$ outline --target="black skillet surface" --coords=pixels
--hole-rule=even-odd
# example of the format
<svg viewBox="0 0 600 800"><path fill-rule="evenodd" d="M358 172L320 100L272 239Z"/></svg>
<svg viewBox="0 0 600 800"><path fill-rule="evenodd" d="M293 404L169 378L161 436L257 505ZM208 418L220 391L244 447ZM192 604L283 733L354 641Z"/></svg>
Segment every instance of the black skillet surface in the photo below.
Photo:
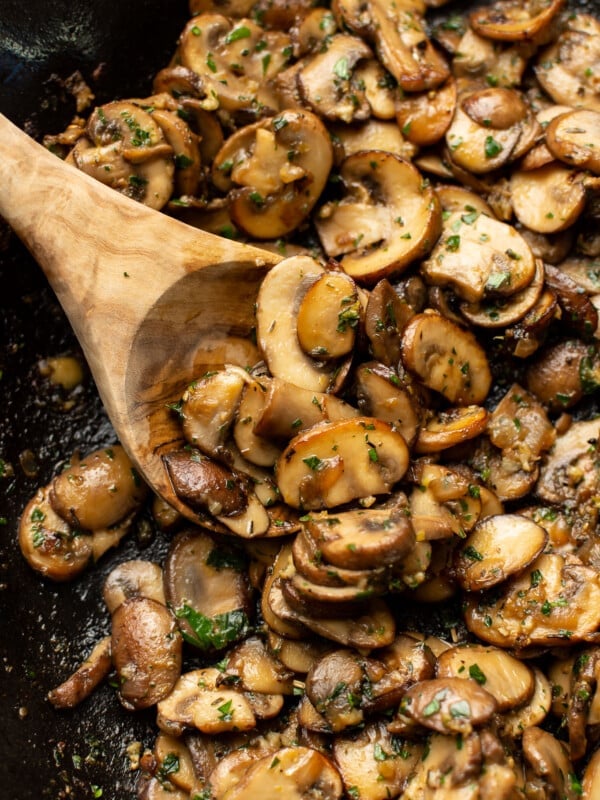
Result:
<svg viewBox="0 0 600 800"><path fill-rule="evenodd" d="M0 220L0 800L44 800L103 798L107 800L134 800L135 779L126 750L136 740L150 747L154 739L153 713L131 715L120 708L113 689L106 684L74 711L56 713L44 698L48 690L60 682L84 659L97 639L108 632L108 618L100 596L105 575L115 564L136 556L160 560L167 546L163 536L147 536L151 525L145 519L121 547L73 584L58 585L42 580L27 567L18 550L16 534L20 511L39 485L45 484L77 447L85 453L115 441L90 376L71 396L54 388L39 374L38 363L42 358L66 353L80 355L79 347L39 268ZM0 110L33 135L58 132L74 114L74 102L64 80L79 69L100 101L150 93L151 75L167 63L188 13L185 0L0 0ZM429 627L445 630L456 622L449 608L430 618ZM598 9L597 1L572 4L582 10ZM482 4L475 2L452 5L452 9Z"/></svg>

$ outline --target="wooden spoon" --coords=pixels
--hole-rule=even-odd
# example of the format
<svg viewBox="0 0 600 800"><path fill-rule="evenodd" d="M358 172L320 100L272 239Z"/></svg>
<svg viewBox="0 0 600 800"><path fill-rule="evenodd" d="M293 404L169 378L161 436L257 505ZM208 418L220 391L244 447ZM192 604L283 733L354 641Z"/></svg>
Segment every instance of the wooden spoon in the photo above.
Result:
<svg viewBox="0 0 600 800"><path fill-rule="evenodd" d="M178 400L186 386L198 375L199 365L243 361L254 320L254 302L261 281L269 267L281 260L278 255L249 246L235 243L184 224L119 194L57 158L0 115L0 213L30 250L48 278L80 342L105 407L119 439L151 488L189 519L198 521L197 515L176 497L161 458L165 453L183 445L180 427L168 404Z"/></svg>

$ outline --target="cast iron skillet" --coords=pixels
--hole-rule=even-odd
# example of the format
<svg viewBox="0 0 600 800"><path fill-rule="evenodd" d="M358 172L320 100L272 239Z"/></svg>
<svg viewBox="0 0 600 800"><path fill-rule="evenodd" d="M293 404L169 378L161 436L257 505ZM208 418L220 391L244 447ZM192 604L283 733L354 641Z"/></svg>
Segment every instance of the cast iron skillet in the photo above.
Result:
<svg viewBox="0 0 600 800"><path fill-rule="evenodd" d="M105 685L73 712L55 712L45 698L47 691L62 681L84 659L97 639L109 631L108 617L100 595L105 575L118 563L137 556L161 561L168 542L153 531L151 521L142 516L135 531L122 545L74 583L59 586L37 577L22 559L15 539L20 512L38 486L45 484L78 447L84 454L115 440L91 379L69 397L39 376L38 361L45 357L66 353L82 355L68 325L39 268L0 219L0 797L4 800L56 800L60 798L118 800L135 800L135 779L125 749L134 740L151 747L155 737L154 712L131 715L120 708L113 688ZM168 61L187 16L187 0L0 0L0 110L34 136L61 131L76 110L64 81L78 69L94 91L98 104L119 97L149 95L152 75ZM442 634L458 622L453 608L430 614L427 627ZM482 0L452 3L443 13L483 4ZM600 0L576 4L578 9L599 11Z"/></svg>

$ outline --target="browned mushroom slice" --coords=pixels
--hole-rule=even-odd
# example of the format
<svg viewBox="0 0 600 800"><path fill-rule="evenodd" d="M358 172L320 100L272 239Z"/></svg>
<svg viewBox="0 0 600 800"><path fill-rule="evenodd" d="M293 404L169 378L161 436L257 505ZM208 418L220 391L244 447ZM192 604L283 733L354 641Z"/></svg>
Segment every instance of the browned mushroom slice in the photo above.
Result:
<svg viewBox="0 0 600 800"><path fill-rule="evenodd" d="M407 508L399 501L395 507L385 508L356 509L342 512L334 516L326 512L309 515L305 523L305 534L314 544L326 562L344 569L369 569L399 563L412 549L415 543L414 532L407 514Z"/></svg>
<svg viewBox="0 0 600 800"><path fill-rule="evenodd" d="M360 411L332 394L305 389L274 377L269 383L262 411L255 421L254 432L262 437L284 441L313 426L320 422L331 422L359 416Z"/></svg>
<svg viewBox="0 0 600 800"><path fill-rule="evenodd" d="M543 289L541 295L533 306L516 324L505 329L505 338L514 355L519 358L528 358L536 352L543 342L547 330L552 322L557 316L559 312L558 303L555 293L548 289ZM532 284L536 283L537 277Z"/></svg>
<svg viewBox="0 0 600 800"><path fill-rule="evenodd" d="M116 190L155 209L160 209L165 205L173 191L174 162L172 148L166 141L161 128L145 110L131 102L120 101L110 103L95 109L88 121L86 128L87 137L79 138L69 157L72 163L87 174Z"/></svg>
<svg viewBox="0 0 600 800"><path fill-rule="evenodd" d="M393 78L376 59L372 58L358 65L354 75L364 86L365 97L370 107L371 115L375 118L383 120L393 120L395 116L397 93L395 82ZM369 147L375 149L372 142Z"/></svg>
<svg viewBox="0 0 600 800"><path fill-rule="evenodd" d="M419 682L409 688L402 699L401 710L411 719L428 729L442 733L460 733L467 736L473 729L487 723L497 708L496 700L491 694L474 680L446 677Z"/></svg>
<svg viewBox="0 0 600 800"><path fill-rule="evenodd" d="M278 115L241 129L226 141L213 162L213 180L218 185L232 188L229 197L229 211L236 226L251 236L260 239L272 239L286 234L295 228L308 216L324 187L333 161L331 140L321 120L309 111L285 110Z"/></svg>
<svg viewBox="0 0 600 800"><path fill-rule="evenodd" d="M71 580L86 568L93 561L92 543L93 535L79 534L61 517L54 510L49 500L50 486L39 489L23 510L19 524L19 546L22 554L32 568L41 574L55 581L64 581Z"/></svg>
<svg viewBox="0 0 600 800"><path fill-rule="evenodd" d="M474 800L478 795L477 784L474 778L478 775L481 768L482 756L479 738L475 733L463 738L433 733L427 741L423 754L415 766L402 795L403 800L439 800L439 798L454 798L458 800Z"/></svg>
<svg viewBox="0 0 600 800"><path fill-rule="evenodd" d="M557 411L568 409L577 403L584 396L584 385L581 374L585 374L585 364L591 362L589 355L589 345L579 340L566 340L544 349L527 370L526 377L527 387L538 399L552 410Z"/></svg>
<svg viewBox="0 0 600 800"><path fill-rule="evenodd" d="M132 512L139 509L147 494L147 488L139 476L128 456L119 444L93 452L82 460L75 458L70 466L52 481L49 499L55 511L73 527L94 531L114 525Z"/></svg>
<svg viewBox="0 0 600 800"><path fill-rule="evenodd" d="M459 645L446 650L438 657L437 668L437 677L450 677L473 680L483 687L495 698L498 711L504 711L519 707L531 699L534 691L534 676L532 671L526 664L503 650L482 645Z"/></svg>
<svg viewBox="0 0 600 800"><path fill-rule="evenodd" d="M408 321L414 316L415 312L414 308L406 298L399 295L387 279L383 277L371 290L366 307L364 325L366 334L369 340L374 357L383 364L396 368L401 358L401 334Z"/></svg>
<svg viewBox="0 0 600 800"><path fill-rule="evenodd" d="M268 635L269 646L281 663L294 673L306 674L313 665L327 652L331 651L335 646L332 642L313 636L303 641L288 639L269 630Z"/></svg>
<svg viewBox="0 0 600 800"><path fill-rule="evenodd" d="M416 155L417 148L405 138L397 124L392 121L382 121L372 118L362 124L349 126L332 124L329 128L336 148L336 160L343 161L343 159L357 152L364 150L384 150L405 159L410 160Z"/></svg>
<svg viewBox="0 0 600 800"><path fill-rule="evenodd" d="M189 728L196 728L206 734L218 734L234 730L241 731L253 729L256 725L256 717L247 696L243 693L232 688L225 688L218 686L218 681L222 674L218 669L206 668L182 674L169 696L157 704L157 723L160 729L166 733L177 736Z"/></svg>
<svg viewBox="0 0 600 800"><path fill-rule="evenodd" d="M526 729L523 735L523 756L535 774L545 782L544 794L548 795L551 793L566 800L574 800L581 795L581 788L577 780L574 768L567 755L564 745L551 734L537 727L533 726Z"/></svg>
<svg viewBox="0 0 600 800"><path fill-rule="evenodd" d="M245 476L201 455L197 450L183 450L173 450L162 458L164 462L175 492L179 498L200 514L207 512L234 533L240 536L249 538L263 534L268 530L270 522L267 512L250 486L249 481Z"/></svg>
<svg viewBox="0 0 600 800"><path fill-rule="evenodd" d="M555 445L542 466L540 477L536 489L537 495L546 502L561 505L576 506L580 500L597 494L597 478L595 468L596 448L600 433L600 419L596 418L586 421L574 422L567 432L557 437Z"/></svg>
<svg viewBox="0 0 600 800"><path fill-rule="evenodd" d="M290 695L293 691L293 676L276 657L268 651L263 640L257 636L251 636L235 647L227 654L227 664L222 683L227 684L232 680L239 681L239 686L245 691L257 692L263 694L283 694Z"/></svg>
<svg viewBox="0 0 600 800"><path fill-rule="evenodd" d="M435 49L427 37L420 14L408 5L399 5L388 0L373 0L369 3L370 29L380 61L398 82L401 88L406 91L423 91L435 88L443 83L449 75L449 69L443 57Z"/></svg>
<svg viewBox="0 0 600 800"><path fill-rule="evenodd" d="M513 172L510 180L511 200L515 215L522 224L534 231L542 233L552 233L564 230L575 223L584 208L586 195L582 174L556 163L552 163L533 170Z"/></svg>
<svg viewBox="0 0 600 800"><path fill-rule="evenodd" d="M139 596L144 596L166 605L163 583L163 573L161 568L158 564L145 560L137 559L124 562L111 570L104 583L103 590L103 598L111 615L122 602L132 597Z"/></svg>
<svg viewBox="0 0 600 800"><path fill-rule="evenodd" d="M327 119L336 119L348 122L367 119L370 114L370 107L365 95L365 83L355 74L357 64L361 61L372 58L372 52L362 39L348 34L338 33L328 39L326 47L312 56L298 74L298 82L302 98L314 112Z"/></svg>
<svg viewBox="0 0 600 800"><path fill-rule="evenodd" d="M421 266L421 272L426 281L436 285L451 286L460 297L470 302L477 302L485 295L511 295L529 286L535 275L535 259L527 243L514 227L475 211L465 213L453 212L444 220L443 233L428 259ZM464 270L464 263L469 263L470 269Z"/></svg>
<svg viewBox="0 0 600 800"><path fill-rule="evenodd" d="M388 423L400 432L409 446L414 442L421 420L421 403L408 376L399 377L395 371L377 362L367 362L357 369L355 375L358 406L364 413Z"/></svg>
<svg viewBox="0 0 600 800"><path fill-rule="evenodd" d="M452 213L459 212L467 216L467 220L472 218L467 215L478 214L483 214L494 219L494 214L491 208L485 200L476 193L461 186L457 186L449 184L440 184L435 187L436 193L441 204L443 211Z"/></svg>
<svg viewBox="0 0 600 800"><path fill-rule="evenodd" d="M336 586L322 585L311 581L297 573L281 581L281 587L284 597L292 609L311 616L318 616L347 618L359 613L363 610L368 599L376 595L384 594L382 590L377 591L375 586L369 586L363 589L352 586Z"/></svg>
<svg viewBox="0 0 600 800"><path fill-rule="evenodd" d="M333 13L328 8L318 7L309 10L298 19L291 31L295 47L295 52L300 56L313 52L317 52L327 44L328 39L338 31L336 20Z"/></svg>
<svg viewBox="0 0 600 800"><path fill-rule="evenodd" d="M569 112L561 115L553 119L546 129L546 144L555 157L573 167L589 170L596 174L600 174L600 156L597 151L600 146L600 112L582 109Z"/></svg>
<svg viewBox="0 0 600 800"><path fill-rule="evenodd" d="M328 272L317 279L310 287L300 302L297 317L297 330L299 343L303 351L314 358L326 360L339 358L348 355L353 349L357 327L361 316L361 309L356 286L352 278L342 272Z"/></svg>
<svg viewBox="0 0 600 800"><path fill-rule="evenodd" d="M211 750L216 751L217 755L213 763L206 769L202 784L202 792L209 787L213 797L224 797L242 781L249 768L261 758L273 755L282 744L277 735L271 736L261 736L249 731L241 734L237 733L226 737L228 742L220 744L216 738L216 747L209 746ZM196 738L207 734L187 734Z"/></svg>
<svg viewBox="0 0 600 800"><path fill-rule="evenodd" d="M286 48L290 47L291 41L287 34L276 31L266 31L250 19L230 20L220 14L207 12L190 20L180 37L178 50L180 63L201 77L211 104L205 103L203 107L213 110L216 106L234 112L240 109L251 109L257 101L271 108L277 108L267 83L285 66L287 61Z"/></svg>
<svg viewBox="0 0 600 800"><path fill-rule="evenodd" d="M552 703L552 686L542 671L538 667L533 667L534 681L534 690L532 696L524 705L504 714L501 719L499 725L501 733L514 739L520 737L527 728L541 724L547 716Z"/></svg>
<svg viewBox="0 0 600 800"><path fill-rule="evenodd" d="M565 0L551 0L540 7L536 2L517 3L510 0L505 0L474 11L469 18L470 24L477 33L487 38L503 41L517 41L534 39L545 33L547 28L565 4Z"/></svg>
<svg viewBox="0 0 600 800"><path fill-rule="evenodd" d="M596 571L582 565L579 560L571 556L566 558L558 554L545 554L538 557L524 573L508 581L503 587L477 597L467 596L465 608L465 621L468 628L482 640L501 647L526 647L530 645L557 645L563 642L577 642L593 638L600 622L600 581ZM523 626L523 619L527 619L527 626Z"/></svg>
<svg viewBox="0 0 600 800"><path fill-rule="evenodd" d="M385 276L402 270L411 262L429 252L439 233L441 222L441 212L435 195L414 166L391 153L368 150L350 155L342 164L340 174L347 192L346 197L338 203L328 203L319 210L315 223L324 249L329 257L340 257L342 269L357 280L372 283Z"/></svg>
<svg viewBox="0 0 600 800"><path fill-rule="evenodd" d="M427 146L435 144L442 139L451 123L456 103L456 82L451 78L436 90L414 95L408 95L401 99L396 108L396 118L403 135L411 142L419 146Z"/></svg>
<svg viewBox="0 0 600 800"><path fill-rule="evenodd" d="M128 709L141 709L150 707L169 695L180 675L182 658L182 639L178 633L174 617L166 606L151 599L139 596L128 599L118 607L112 616L112 628L111 649L113 662L119 679L119 696L122 704Z"/></svg>
<svg viewBox="0 0 600 800"><path fill-rule="evenodd" d="M401 633L397 635L391 644L377 652L377 659L385 665L385 674L372 684L370 696L365 699L365 706L369 711L376 710L383 710L390 707L388 696L392 697L394 705L399 701L407 688L417 682L434 678L435 658L429 646L410 634Z"/></svg>
<svg viewBox="0 0 600 800"><path fill-rule="evenodd" d="M456 534L463 539L466 532L474 526L479 518L481 503L477 492L471 489L472 484L463 476L444 466L433 464L426 464L420 472L418 485L411 494L410 499L411 519L418 542L423 541L449 538Z"/></svg>
<svg viewBox="0 0 600 800"><path fill-rule="evenodd" d="M408 466L409 452L403 437L388 424L371 417L357 418L317 425L292 439L277 462L277 483L283 500L294 508L314 509L329 508L357 499L380 494L389 494L393 486L404 474Z"/></svg>
<svg viewBox="0 0 600 800"><path fill-rule="evenodd" d="M541 85L554 101L575 108L582 108L600 111L600 98L596 83L596 79L600 65L600 22L589 14L577 14L570 20L565 29L554 43L541 52L535 70L536 75Z"/></svg>
<svg viewBox="0 0 600 800"><path fill-rule="evenodd" d="M510 88L520 85L525 70L528 64L529 46L520 44L504 47L500 46L496 43L477 34L471 27L467 27L458 43L453 59L452 70L455 77L464 77L470 79L483 79L489 85Z"/></svg>
<svg viewBox="0 0 600 800"><path fill-rule="evenodd" d="M307 628L325 638L347 647L370 650L387 646L395 639L395 621L390 609L382 599L377 598L370 601L362 613L356 615L351 619L337 619L311 616L294 611L294 617Z"/></svg>
<svg viewBox="0 0 600 800"><path fill-rule="evenodd" d="M242 780L236 785L230 788L226 795L227 800L254 800L258 797L265 796L276 786L282 797L297 798L301 800L310 800L316 796L325 800L341 800L343 793L342 782L338 772L329 759L315 750L304 746L295 746L280 749L258 760L250 766Z"/></svg>
<svg viewBox="0 0 600 800"><path fill-rule="evenodd" d="M137 788L137 794L138 800L187 800L189 793L176 787L169 781L166 782L156 777L147 775L141 772Z"/></svg>
<svg viewBox="0 0 600 800"><path fill-rule="evenodd" d="M169 788L174 787L190 793L196 783L196 779L192 756L185 742L161 731L155 740L153 753L157 763L155 776Z"/></svg>
<svg viewBox="0 0 600 800"><path fill-rule="evenodd" d="M441 451L476 437L485 431L489 414L482 406L470 405L470 406L454 408L431 415L421 426L415 445L415 452L419 454L427 454Z"/></svg>
<svg viewBox="0 0 600 800"><path fill-rule="evenodd" d="M460 309L462 314L470 323L481 327L496 328L514 325L531 313L530 327L535 328L536 323L541 324L543 319L548 325L553 317L556 306L555 296L546 295L546 303L541 303L539 309L535 312L536 306L542 297L545 278L544 265L542 259L535 259L535 274L529 285L525 288L507 297L489 295L485 300L475 303L461 303ZM492 279L492 285L497 277L499 282L504 280L503 273L497 273Z"/></svg>
<svg viewBox="0 0 600 800"><path fill-rule="evenodd" d="M305 256L297 256L282 262L271 269L261 284L257 300L257 339L272 376L310 391L326 392L332 381L336 365L322 363L308 356L299 345L297 330L297 312L301 302L311 285L324 273L324 269L314 260Z"/></svg>
<svg viewBox="0 0 600 800"><path fill-rule="evenodd" d="M184 392L181 402L176 407L181 419L181 424L185 438L192 446L197 447L208 456L222 458L225 454L224 445L235 417L245 385L252 380L246 371L240 367L227 364L224 369L210 371L194 382Z"/></svg>
<svg viewBox="0 0 600 800"><path fill-rule="evenodd" d="M455 566L458 582L466 591L479 591L494 586L526 568L543 551L548 538L544 529L532 521L518 514L506 514L498 516L492 516L480 521L469 535L458 552Z"/></svg>
<svg viewBox="0 0 600 800"><path fill-rule="evenodd" d="M402 342L402 353L405 366L412 372L429 388L441 393L450 403L462 405L481 404L487 396L492 380L490 369L485 352L472 333L463 329L436 313L422 313L411 319L404 332Z"/></svg>
<svg viewBox="0 0 600 800"><path fill-rule="evenodd" d="M96 643L88 657L67 680L48 693L48 699L55 708L73 708L90 695L96 687L109 673L112 667L111 652L111 638L107 636Z"/></svg>
<svg viewBox="0 0 600 800"><path fill-rule="evenodd" d="M404 740L390 734L382 722L375 722L366 725L361 731L335 736L333 747L333 756L347 788L356 789L357 796L366 800L386 800L390 797L397 797L401 795L401 791L422 753L422 746L418 743Z"/></svg>
<svg viewBox="0 0 600 800"><path fill-rule="evenodd" d="M237 418L233 430L234 439L243 458L258 466L265 467L271 467L276 461L281 451L277 445L256 433L255 428L257 420L261 418L264 411L270 379L260 378L262 379L249 381L244 390L237 412Z"/></svg>
<svg viewBox="0 0 600 800"><path fill-rule="evenodd" d="M224 542L218 542L206 532L186 531L177 535L170 547L165 564L165 592L169 605L174 611L184 638L194 646L205 651L219 650L239 639L247 633L249 621L250 599L249 588L244 573L245 559L240 552Z"/></svg>
<svg viewBox="0 0 600 800"><path fill-rule="evenodd" d="M281 584L284 579L294 574L295 569L292 557L292 545L288 543L283 545L270 571L267 576L261 597L261 609L262 615L269 629L281 636L291 639L301 639L306 636L308 629L298 618L297 614L290 607L283 595Z"/></svg>
<svg viewBox="0 0 600 800"><path fill-rule="evenodd" d="M324 716L331 732L338 732L362 723L365 714L361 707L368 668L366 660L351 650L342 650L338 649L326 655L311 668L306 677L305 690L308 698L319 714Z"/></svg>
<svg viewBox="0 0 600 800"><path fill-rule="evenodd" d="M173 150L175 165L174 190L177 196L186 195L193 195L197 193L201 172L201 161L198 136L194 134L185 120L176 113L176 109L170 110L161 108L154 106L151 115L161 128L167 142Z"/></svg>
<svg viewBox="0 0 600 800"><path fill-rule="evenodd" d="M547 263L545 269L546 276L545 278L547 287L556 293L559 304L564 315L563 320L582 337L588 339L593 335L597 328L599 318L598 313L590 299L570 277L559 269Z"/></svg>
<svg viewBox="0 0 600 800"><path fill-rule="evenodd" d="M583 796L587 798L593 798L597 796L600 791L600 750L596 750L592 755L584 770L582 784Z"/></svg>
<svg viewBox="0 0 600 800"><path fill-rule="evenodd" d="M546 259L547 262L558 265L561 272L565 273L576 283L584 289L587 294L592 295L596 295L600 290L600 264L595 257L571 257L567 257L556 262Z"/></svg>

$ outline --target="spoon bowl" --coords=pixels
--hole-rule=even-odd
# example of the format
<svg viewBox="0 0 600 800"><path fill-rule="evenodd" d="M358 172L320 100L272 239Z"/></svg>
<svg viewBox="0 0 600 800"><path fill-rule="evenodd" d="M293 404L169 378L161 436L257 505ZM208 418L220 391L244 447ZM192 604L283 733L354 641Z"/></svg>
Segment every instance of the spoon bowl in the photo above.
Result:
<svg viewBox="0 0 600 800"><path fill-rule="evenodd" d="M282 259L275 254L228 240L184 224L125 197L59 160L0 114L0 213L23 241L45 273L64 310L81 345L106 411L119 439L150 487L174 508L195 522L199 516L176 497L161 457L184 444L177 418L168 406L178 400L188 384L212 364L247 363L257 290L268 269Z"/></svg>

